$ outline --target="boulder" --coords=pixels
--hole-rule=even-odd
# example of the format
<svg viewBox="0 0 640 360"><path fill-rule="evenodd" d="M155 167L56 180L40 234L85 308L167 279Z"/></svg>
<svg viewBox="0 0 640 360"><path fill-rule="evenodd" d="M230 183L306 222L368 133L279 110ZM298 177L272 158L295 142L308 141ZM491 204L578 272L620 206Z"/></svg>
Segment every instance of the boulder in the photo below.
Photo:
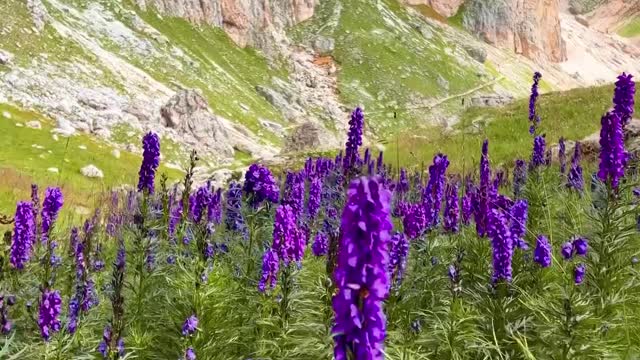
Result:
<svg viewBox="0 0 640 360"><path fill-rule="evenodd" d="M11 62L13 58L13 55L10 53L4 50L0 49L0 65L9 65Z"/></svg>
<svg viewBox="0 0 640 360"><path fill-rule="evenodd" d="M51 167L47 169L48 172L55 173L59 173L59 169L55 167Z"/></svg>
<svg viewBox="0 0 640 360"><path fill-rule="evenodd" d="M310 150L316 150L320 148L322 144L321 138L323 130L319 125L310 122L306 122L292 130L286 141L284 152L296 152Z"/></svg>
<svg viewBox="0 0 640 360"><path fill-rule="evenodd" d="M111 151L111 155L117 159L119 159L121 155L120 150L116 149L114 149Z"/></svg>
<svg viewBox="0 0 640 360"><path fill-rule="evenodd" d="M335 40L332 38L323 36L319 36L314 39L313 44L313 49L317 54L322 56L331 54L335 48Z"/></svg>
<svg viewBox="0 0 640 360"><path fill-rule="evenodd" d="M28 121L26 124L27 127L34 129L41 129L42 127L40 121L34 120L32 121Z"/></svg>
<svg viewBox="0 0 640 360"><path fill-rule="evenodd" d="M484 64L486 60L487 56L487 50L482 47L470 45L466 44L468 45L464 45L464 49L470 57L474 59L480 63Z"/></svg>
<svg viewBox="0 0 640 360"><path fill-rule="evenodd" d="M90 164L80 169L80 173L85 176L91 178L103 178L104 176L103 172L98 168L94 165Z"/></svg>

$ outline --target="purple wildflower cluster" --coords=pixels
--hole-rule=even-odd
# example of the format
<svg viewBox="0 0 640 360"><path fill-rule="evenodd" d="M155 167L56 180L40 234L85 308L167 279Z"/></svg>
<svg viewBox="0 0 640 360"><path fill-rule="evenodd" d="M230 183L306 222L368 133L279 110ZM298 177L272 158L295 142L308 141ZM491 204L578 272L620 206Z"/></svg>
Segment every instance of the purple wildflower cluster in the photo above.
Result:
<svg viewBox="0 0 640 360"><path fill-rule="evenodd" d="M582 192L584 188L584 182L582 168L580 164L581 150L581 143L576 141L574 148L574 152L571 160L571 164L568 175L567 180L567 187Z"/></svg>
<svg viewBox="0 0 640 360"><path fill-rule="evenodd" d="M473 202L473 208L474 218L476 225L476 229L478 236L483 237L487 234L488 218L490 207L490 200L493 189L491 182L491 171L488 156L488 140L484 140L482 146L482 150L480 162L480 185L478 190L474 194L472 202Z"/></svg>
<svg viewBox="0 0 640 360"><path fill-rule="evenodd" d="M403 280L407 265L407 261L409 250L409 242L406 236L403 233L397 232L391 237L390 244L389 271L390 277L395 285L399 286Z"/></svg>
<svg viewBox="0 0 640 360"><path fill-rule="evenodd" d="M513 176L513 191L515 197L520 197L522 194L527 181L527 166L525 161L521 159L516 160L515 165Z"/></svg>
<svg viewBox="0 0 640 360"><path fill-rule="evenodd" d="M249 197L249 204L256 207L266 201L273 203L277 203L280 195L280 190L278 185L270 170L265 166L255 163L253 163L245 174L244 191Z"/></svg>
<svg viewBox="0 0 640 360"><path fill-rule="evenodd" d="M534 135L536 129L540 122L540 118L537 114L536 107L536 103L539 96L539 92L538 89L540 80L542 76L540 72L535 72L533 76L533 83L531 89L531 93L529 103L529 120L530 124L529 133Z"/></svg>
<svg viewBox="0 0 640 360"><path fill-rule="evenodd" d="M139 172L138 191L142 192L146 191L150 194L153 194L155 190L155 175L156 171L159 166L160 156L160 142L157 134L150 132L142 138L143 150L143 160Z"/></svg>
<svg viewBox="0 0 640 360"><path fill-rule="evenodd" d="M353 180L349 187L347 203L343 211L341 229L341 239L335 276L337 291L333 298L333 306L335 317L333 331L335 343L334 352L336 360L347 360L350 353L358 359L369 359L382 360L384 356L383 348L386 335L386 320L383 310L383 304L389 292L389 250L390 232L393 226L391 221L390 208L391 193L380 185L380 178L362 178Z"/></svg>
<svg viewBox="0 0 640 360"><path fill-rule="evenodd" d="M60 294L57 290L53 290L45 289L42 294L39 306L39 310L38 325L40 328L42 338L46 341L49 341L52 335L60 330L61 324L59 317L61 310L62 300Z"/></svg>
<svg viewBox="0 0 640 360"><path fill-rule="evenodd" d="M452 183L448 183L446 188L445 195L446 199L445 204L444 217L443 226L445 230L450 233L457 233L459 230L459 209L458 188L459 186L457 180Z"/></svg>
<svg viewBox="0 0 640 360"><path fill-rule="evenodd" d="M534 252L534 261L544 268L549 267L551 264L552 259L551 250L551 245L547 237L543 235L539 235L536 240L536 246Z"/></svg>
<svg viewBox="0 0 640 360"><path fill-rule="evenodd" d="M533 149L530 164L530 169L536 169L543 165L546 165L545 155L545 151L546 143L544 135L539 135L534 138Z"/></svg>
<svg viewBox="0 0 640 360"><path fill-rule="evenodd" d="M358 165L360 161L359 148L362 144L362 139L364 127L364 112L359 106L352 112L349 124L349 128L348 137L345 148L345 154L343 160L343 169L348 170Z"/></svg>
<svg viewBox="0 0 640 360"><path fill-rule="evenodd" d="M564 259L568 260L572 259L574 255L581 256L583 257L587 255L588 249L588 242L585 238L577 237L573 239L564 243L561 247L561 253Z"/></svg>
<svg viewBox="0 0 640 360"><path fill-rule="evenodd" d="M26 263L30 260L32 248L35 242L35 226L32 203L28 202L18 202L14 219L14 228L12 241L10 251L10 262L13 267L19 270L23 269Z"/></svg>
<svg viewBox="0 0 640 360"><path fill-rule="evenodd" d="M64 201L60 188L55 187L53 188L46 188L41 214L42 220L42 243L47 243L50 232L58 216L58 214L63 205Z"/></svg>
<svg viewBox="0 0 640 360"><path fill-rule="evenodd" d="M615 112L609 112L603 116L601 121L600 144L600 159L599 170L597 174L600 180L609 184L613 189L617 189L619 184L620 180L624 175L625 168L629 159L629 155L625 149L624 143L623 126L620 115Z"/></svg>
<svg viewBox="0 0 640 360"><path fill-rule="evenodd" d="M433 163L429 168L429 180L423 192L423 204L425 209L426 221L426 226L428 230L435 228L439 222L439 217L446 180L446 171L449 165L449 162L446 155L440 154L436 154L433 159Z"/></svg>
<svg viewBox="0 0 640 360"><path fill-rule="evenodd" d="M12 327L12 323L9 318L8 313L8 308L16 304L16 298L14 295L10 295L0 294L0 334L6 335L10 332Z"/></svg>
<svg viewBox="0 0 640 360"><path fill-rule="evenodd" d="M618 114L623 127L628 124L632 117L634 112L635 98L634 100L635 92L635 83L631 74L623 73L619 75L615 84L616 86L614 92L613 102L614 106L614 112Z"/></svg>
<svg viewBox="0 0 640 360"><path fill-rule="evenodd" d="M513 246L513 241L512 237L505 214L501 211L497 209L491 209L488 215L488 226L487 233L492 242L493 262L493 282L495 283L501 280L508 282L512 281L512 268Z"/></svg>

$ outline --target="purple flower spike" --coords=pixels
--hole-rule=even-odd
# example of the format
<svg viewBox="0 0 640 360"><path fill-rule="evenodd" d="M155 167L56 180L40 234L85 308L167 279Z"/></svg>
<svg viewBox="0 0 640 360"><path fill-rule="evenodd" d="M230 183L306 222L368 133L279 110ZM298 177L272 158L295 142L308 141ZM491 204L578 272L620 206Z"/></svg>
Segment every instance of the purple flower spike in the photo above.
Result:
<svg viewBox="0 0 640 360"><path fill-rule="evenodd" d="M546 142L544 137L545 136L541 135L534 138L534 143L532 155L530 165L530 169L536 169L541 166L546 164L545 157L545 152Z"/></svg>
<svg viewBox="0 0 640 360"><path fill-rule="evenodd" d="M443 195L445 188L445 180L446 171L449 165L449 161L445 155L439 153L434 156L433 163L429 168L429 180L426 187L423 192L423 203L425 208L426 222L427 229L433 229L439 224L439 216Z"/></svg>
<svg viewBox="0 0 640 360"><path fill-rule="evenodd" d="M62 300L58 291L52 291L48 289L45 289L40 301L39 308L39 313L38 324L41 331L41 335L45 341L49 341L52 335L60 330L61 324L59 317L61 310Z"/></svg>
<svg viewBox="0 0 640 360"><path fill-rule="evenodd" d="M23 270L25 264L30 260L32 248L35 242L35 226L32 203L28 202L18 202L14 219L14 228L10 251L10 262L13 268L20 270Z"/></svg>
<svg viewBox="0 0 640 360"><path fill-rule="evenodd" d="M190 347L186 349L184 359L187 360L196 360L196 355L194 350L193 347Z"/></svg>
<svg viewBox="0 0 640 360"><path fill-rule="evenodd" d="M582 168L580 164L581 148L580 142L576 142L573 155L571 161L571 165L568 176L567 181L567 187L572 188L580 192L582 192L584 188L584 182Z"/></svg>
<svg viewBox="0 0 640 360"><path fill-rule="evenodd" d="M150 132L142 138L143 150L143 160L139 172L138 192L148 191L149 194L153 194L155 190L155 175L156 171L159 166L160 156L160 142L157 134Z"/></svg>
<svg viewBox="0 0 640 360"><path fill-rule="evenodd" d="M537 242L536 247L534 251L534 261L544 268L549 267L551 264L552 259L551 256L551 246L547 238L543 235L539 235L537 238Z"/></svg>
<svg viewBox="0 0 640 360"><path fill-rule="evenodd" d="M561 174L565 174L566 170L566 149L565 140L562 136L559 140L558 156L560 164L560 170Z"/></svg>
<svg viewBox="0 0 640 360"><path fill-rule="evenodd" d="M396 286L399 286L403 280L406 269L409 249L409 244L408 240L404 234L397 231L391 238L391 246L389 268L389 273Z"/></svg>
<svg viewBox="0 0 640 360"><path fill-rule="evenodd" d="M610 184L613 189L617 189L619 184L620 179L624 176L624 172L630 155L625 151L623 129L621 119L617 113L613 112L609 112L603 116L601 121L600 144L600 161L598 174L598 178L602 181Z"/></svg>
<svg viewBox="0 0 640 360"><path fill-rule="evenodd" d="M630 74L623 73L618 76L618 81L615 83L616 87L614 91L614 96L613 100L614 106L614 110L619 116L624 127L632 118L634 111L634 106L635 84L633 80L633 76Z"/></svg>
<svg viewBox="0 0 640 360"><path fill-rule="evenodd" d="M513 245L513 240L508 227L508 223L504 213L500 210L496 209L491 209L488 215L488 227L487 232L492 241L493 263L493 282L495 283L501 280L511 283L512 277L512 267Z"/></svg>
<svg viewBox="0 0 640 360"><path fill-rule="evenodd" d="M452 233L457 233L459 230L459 212L458 189L459 183L455 182L452 184L448 184L446 190L446 200L444 214L444 219L443 226L446 231Z"/></svg>
<svg viewBox="0 0 640 360"><path fill-rule="evenodd" d="M42 243L47 243L48 241L49 234L58 216L58 214L64 203L63 195L60 188L55 187L53 188L47 188L45 192L45 197L43 203L41 215L42 219Z"/></svg>
<svg viewBox="0 0 640 360"><path fill-rule="evenodd" d="M514 205L510 208L510 219L511 223L510 228L511 235L513 239L513 246L525 250L529 249L529 246L524 239L526 233L526 229L528 217L528 204L527 200L520 199L515 201Z"/></svg>
<svg viewBox="0 0 640 360"><path fill-rule="evenodd" d="M561 247L561 253L564 259L569 260L573 257L573 249L574 251L573 244L570 242L565 242Z"/></svg>
<svg viewBox="0 0 640 360"><path fill-rule="evenodd" d="M336 360L348 360L350 354L356 359L384 360L384 342L386 335L386 320L383 309L384 302L388 295L390 282L388 270L390 231L393 227L390 212L391 193L380 184L381 179L377 177L362 177L351 182L348 192L348 200L343 212L341 226L341 243L339 247L338 261L334 276L336 281L337 291L333 298L333 307L335 318L333 333L335 343L334 354Z"/></svg>
<svg viewBox="0 0 640 360"><path fill-rule="evenodd" d="M488 140L484 140L482 147L482 153L480 161L480 186L477 192L475 192L473 201L474 217L476 224L476 230L479 237L483 237L486 235L488 223L488 216L490 209L490 199L493 191L493 187L491 183L491 171L488 156Z"/></svg>
<svg viewBox="0 0 640 360"><path fill-rule="evenodd" d="M572 244L575 251L578 256L586 256L588 251L588 243L586 239L582 238L578 238L574 239Z"/></svg>
<svg viewBox="0 0 640 360"><path fill-rule="evenodd" d="M262 276L258 286L259 292L265 292L266 288L273 289L275 288L277 280L277 276L279 269L279 260L277 252L270 248L263 254L262 271Z"/></svg>
<svg viewBox="0 0 640 360"><path fill-rule="evenodd" d="M277 203L279 199L280 191L278 184L268 168L259 164L253 163L245 174L244 191L250 198L250 204L255 207L257 207L265 200L272 203Z"/></svg>
<svg viewBox="0 0 640 360"><path fill-rule="evenodd" d="M535 72L533 78L533 83L531 88L531 92L529 104L529 113L530 131L529 129L530 134L535 134L536 127L539 121L536 112L536 106L537 98L539 97L539 93L538 89L540 80L542 76L540 72Z"/></svg>
<svg viewBox="0 0 640 360"><path fill-rule="evenodd" d="M308 215L310 219L314 219L318 213L321 205L322 181L322 177L316 176L312 178L309 191L309 196L307 205Z"/></svg>
<svg viewBox="0 0 640 360"><path fill-rule="evenodd" d="M526 184L527 180L527 166L525 161L521 159L517 159L515 165L514 171L513 188L515 197L520 197Z"/></svg>
<svg viewBox="0 0 640 360"><path fill-rule="evenodd" d="M349 129L347 143L346 141L345 154L343 160L343 169L348 170L357 165L360 161L359 148L362 144L362 139L364 127L364 115L363 111L359 106L353 111L349 124L350 128Z"/></svg>
<svg viewBox="0 0 640 360"><path fill-rule="evenodd" d="M328 251L328 236L323 232L318 232L316 236L312 245L312 251L313 255L318 257L326 255Z"/></svg>

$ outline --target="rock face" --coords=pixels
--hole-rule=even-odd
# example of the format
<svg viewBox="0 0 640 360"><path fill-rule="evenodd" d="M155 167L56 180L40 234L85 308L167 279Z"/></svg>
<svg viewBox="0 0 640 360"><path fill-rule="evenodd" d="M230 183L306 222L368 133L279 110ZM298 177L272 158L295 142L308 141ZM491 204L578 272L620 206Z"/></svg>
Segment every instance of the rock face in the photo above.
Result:
<svg viewBox="0 0 640 360"><path fill-rule="evenodd" d="M500 47L510 49L531 59L539 61L563 62L566 58L566 47L562 37L560 23L560 0L467 0L465 3L464 26L471 31L476 33L488 43Z"/></svg>
<svg viewBox="0 0 640 360"><path fill-rule="evenodd" d="M27 0L27 6L31 14L32 19L35 27L39 32L43 31L48 17L48 13L44 5L41 0Z"/></svg>
<svg viewBox="0 0 640 360"><path fill-rule="evenodd" d="M240 46L252 46L265 50L273 44L273 40L285 40L284 29L310 18L314 13L314 9L319 0L281 0L277 1L261 0L135 0L142 9L152 8L164 15L181 17L195 23L203 23L223 28L228 35Z"/></svg>
<svg viewBox="0 0 640 360"><path fill-rule="evenodd" d="M615 32L619 26L629 19L632 19L640 14L640 1L620 0L610 0L608 1L600 2L591 12L580 17L585 25L604 33Z"/></svg>
<svg viewBox="0 0 640 360"><path fill-rule="evenodd" d="M222 158L233 157L234 151L228 142L229 135L223 125L211 111L206 100L197 90L185 89L175 94L160 110L162 118L165 122L165 126L176 130L180 135L186 135L187 141L193 140L193 146L199 145L199 147L204 145L207 149L212 150Z"/></svg>
<svg viewBox="0 0 640 360"><path fill-rule="evenodd" d="M464 3L464 0L404 0L405 4L410 5L426 5L430 7L435 11L441 15L446 17L450 17L456 14L461 5Z"/></svg>

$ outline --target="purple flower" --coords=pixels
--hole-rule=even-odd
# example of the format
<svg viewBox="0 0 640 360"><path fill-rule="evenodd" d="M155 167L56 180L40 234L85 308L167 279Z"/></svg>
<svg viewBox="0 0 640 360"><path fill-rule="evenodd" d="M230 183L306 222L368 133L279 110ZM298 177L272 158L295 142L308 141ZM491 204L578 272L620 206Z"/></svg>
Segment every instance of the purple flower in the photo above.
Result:
<svg viewBox="0 0 640 360"><path fill-rule="evenodd" d="M509 229L507 219L502 211L497 209L491 209L488 215L488 226L487 233L492 242L493 264L493 283L503 280L510 283L512 277L513 240Z"/></svg>
<svg viewBox="0 0 640 360"><path fill-rule="evenodd" d="M301 173L297 173L288 171L286 177L285 183L285 187L282 204L290 205L296 218L298 219L301 218L302 213L304 204L305 190L305 183L304 178Z"/></svg>
<svg viewBox="0 0 640 360"><path fill-rule="evenodd" d="M522 193L527 181L527 171L526 162L521 159L517 159L515 165L514 171L513 188L515 197L519 197Z"/></svg>
<svg viewBox="0 0 640 360"><path fill-rule="evenodd" d="M208 207L208 211L207 218L209 223L215 225L220 225L222 218L221 199L222 201L222 190L220 187L217 191L213 192Z"/></svg>
<svg viewBox="0 0 640 360"><path fill-rule="evenodd" d="M244 191L250 198L249 204L257 208L264 200L274 203L277 203L279 199L280 191L278 184L268 168L259 164L253 163L245 174Z"/></svg>
<svg viewBox="0 0 640 360"><path fill-rule="evenodd" d="M37 239L38 235L38 226L37 222L38 216L40 209L39 192L38 185L36 184L31 184L31 200L33 216L32 217L34 221L34 225L33 229L34 233L34 239Z"/></svg>
<svg viewBox="0 0 640 360"><path fill-rule="evenodd" d="M56 187L52 188L51 187L46 189L45 193L45 197L43 203L41 215L42 219L42 243L46 243L48 240L49 234L58 216L58 214L64 203L63 195L60 189Z"/></svg>
<svg viewBox="0 0 640 360"><path fill-rule="evenodd" d="M214 246L210 242L206 242L205 245L203 252L203 255L205 259L211 259L214 255Z"/></svg>
<svg viewBox="0 0 640 360"><path fill-rule="evenodd" d="M488 140L484 140L482 147L482 153L480 161L480 186L478 190L474 195L473 203L474 213L474 217L476 224L476 230L479 237L483 237L486 235L487 229L488 216L490 208L490 200L493 189L490 183L491 177L491 171L488 156Z"/></svg>
<svg viewBox="0 0 640 360"><path fill-rule="evenodd" d="M574 239L572 244L575 251L578 256L586 256L586 255L588 251L588 243L586 239L584 238L579 237Z"/></svg>
<svg viewBox="0 0 640 360"><path fill-rule="evenodd" d="M185 352L184 359L185 360L196 360L196 355L194 350L193 347L188 347Z"/></svg>
<svg viewBox="0 0 640 360"><path fill-rule="evenodd" d="M360 161L359 152L359 148L362 144L362 140L364 125L364 115L363 110L358 106L353 112L349 123L350 129L349 127L348 137L345 148L345 155L343 161L343 169L348 170L357 165Z"/></svg>
<svg viewBox="0 0 640 360"><path fill-rule="evenodd" d="M74 334L77 329L78 320L78 316L80 308L79 303L77 297L73 297L70 301L68 307L68 319L67 330L69 334Z"/></svg>
<svg viewBox="0 0 640 360"><path fill-rule="evenodd" d="M546 144L544 135L539 135L534 138L533 150L530 164L529 165L532 170L537 168L545 164L545 150Z"/></svg>
<svg viewBox="0 0 640 360"><path fill-rule="evenodd" d="M192 221L197 224L200 223L204 214L206 209L210 202L211 194L208 186L204 185L197 189L196 193L189 197L189 216Z"/></svg>
<svg viewBox="0 0 640 360"><path fill-rule="evenodd" d="M613 100L614 106L614 110L618 115L621 120L623 126L629 122L634 112L634 106L635 84L632 78L634 77L630 74L623 73L618 76L618 81L615 83L616 87L614 91L614 96Z"/></svg>
<svg viewBox="0 0 640 360"><path fill-rule="evenodd" d="M227 229L236 232L242 233L246 237L248 236L246 223L242 214L242 192L240 184L234 181L229 186L229 188L226 194L226 212L225 221Z"/></svg>
<svg viewBox="0 0 640 360"><path fill-rule="evenodd" d="M565 174L566 170L566 148L564 136L559 139L559 141L558 156L560 164L560 170L561 174Z"/></svg>
<svg viewBox="0 0 640 360"><path fill-rule="evenodd" d="M469 192L462 197L462 222L465 226L470 224L470 220L473 213L472 198L472 196Z"/></svg>
<svg viewBox="0 0 640 360"><path fill-rule="evenodd" d="M574 270L574 281L576 285L580 285L584 280L584 277L586 273L586 265L581 263L582 264L577 264Z"/></svg>
<svg viewBox="0 0 640 360"><path fill-rule="evenodd" d="M568 176L567 181L567 187L572 188L580 192L583 192L584 184L582 168L580 164L581 148L581 142L576 142L573 155L571 161L571 165Z"/></svg>
<svg viewBox="0 0 640 360"><path fill-rule="evenodd" d="M122 338L120 338L117 340L116 349L119 356L120 357L124 357L125 353L125 346L124 339Z"/></svg>
<svg viewBox="0 0 640 360"><path fill-rule="evenodd" d="M524 250L526 250L530 247L524 239L526 233L526 229L528 217L528 204L527 200L521 199L516 200L510 211L510 221L511 219L510 230L513 241L513 247L517 247Z"/></svg>
<svg viewBox="0 0 640 360"><path fill-rule="evenodd" d="M444 214L444 221L443 226L446 231L452 233L457 233L459 230L459 212L458 189L459 183L455 182L447 184L446 191L446 200Z"/></svg>
<svg viewBox="0 0 640 360"><path fill-rule="evenodd" d="M383 170L384 165L383 161L383 151L380 151L377 158L376 163L376 171L380 174Z"/></svg>
<svg viewBox="0 0 640 360"><path fill-rule="evenodd" d="M184 336L188 336L193 334L196 332L198 324L198 318L194 315L189 316L184 322L182 326L182 335Z"/></svg>
<svg viewBox="0 0 640 360"><path fill-rule="evenodd" d="M313 255L318 257L326 255L328 251L328 235L323 232L318 232L315 237L312 246L312 251Z"/></svg>
<svg viewBox="0 0 640 360"><path fill-rule="evenodd" d="M445 185L445 174L449 164L447 156L439 153L434 156L433 163L429 168L429 180L423 194L423 203L425 208L426 222L427 229L435 228L439 222L439 216Z"/></svg>
<svg viewBox="0 0 640 360"><path fill-rule="evenodd" d="M624 175L625 169L629 156L624 147L624 140L622 124L620 117L616 112L609 112L603 116L601 121L600 144L600 162L599 166L598 177L601 181L609 183L613 189L617 189L620 180Z"/></svg>
<svg viewBox="0 0 640 360"><path fill-rule="evenodd" d="M400 175L398 183L396 187L396 192L403 194L409 191L410 184L408 179L406 170L402 167L400 170Z"/></svg>
<svg viewBox="0 0 640 360"><path fill-rule="evenodd" d="M570 242L565 242L565 243L561 245L561 253L564 259L569 260L572 258L573 254L573 244Z"/></svg>
<svg viewBox="0 0 640 360"><path fill-rule="evenodd" d="M539 94L538 90L539 82L542 76L540 72L535 72L533 78L533 83L531 88L531 92L529 104L529 113L530 131L529 129L530 134L534 134L537 124L539 121L536 112L536 104Z"/></svg>
<svg viewBox="0 0 640 360"><path fill-rule="evenodd" d="M102 339L103 339L100 343L97 350L104 357L102 358L107 358L109 354L109 348L111 343L112 335L112 329L110 324L107 324L104 329L103 331L103 335Z"/></svg>
<svg viewBox="0 0 640 360"><path fill-rule="evenodd" d="M0 294L0 334L8 334L11 330L12 324L8 316L8 307L15 305L15 296L9 295Z"/></svg>
<svg viewBox="0 0 640 360"><path fill-rule="evenodd" d="M539 235L537 238L536 247L534 251L534 261L544 268L549 267L551 264L552 259L551 256L551 246L548 239L543 235Z"/></svg>
<svg viewBox="0 0 640 360"><path fill-rule="evenodd" d="M333 298L333 307L335 318L333 333L335 343L334 352L335 360L347 360L350 352L357 359L371 359L382 360L384 356L383 348L386 335L386 320L383 309L383 304L389 293L389 276L388 272L390 231L393 225L391 221L390 210L391 193L381 186L377 177L362 177L351 182L348 192L348 200L343 212L341 226L341 243L339 247L338 261L335 276L337 291Z"/></svg>
<svg viewBox="0 0 640 360"><path fill-rule="evenodd" d="M32 203L28 202L18 202L14 219L14 228L10 251L10 262L13 268L21 270L23 269L25 264L30 260L32 248L35 242L35 226Z"/></svg>
<svg viewBox="0 0 640 360"><path fill-rule="evenodd" d="M156 170L159 166L160 156L160 142L157 134L150 132L142 138L143 150L143 158L139 172L138 191L142 192L146 190L149 194L153 194L155 189L155 185L154 183Z"/></svg>
<svg viewBox="0 0 640 360"><path fill-rule="evenodd" d="M406 236L402 233L396 232L391 238L390 258L389 265L389 273L391 278L398 287L401 283L406 270L408 253L409 251L409 242Z"/></svg>
<svg viewBox="0 0 640 360"><path fill-rule="evenodd" d="M276 210L274 224L272 249L277 252L278 258L282 260L287 267L291 261L298 262L302 260L306 243L304 235L297 225L296 218L292 207L288 205L280 205Z"/></svg>
<svg viewBox="0 0 640 360"><path fill-rule="evenodd" d="M403 220L403 224L404 232L407 237L412 240L417 238L422 235L425 230L426 225L426 221L425 210L422 204L412 204L414 205L409 205L404 216Z"/></svg>
<svg viewBox="0 0 640 360"><path fill-rule="evenodd" d="M45 341L49 341L52 334L59 331L61 324L59 318L62 302L61 296L57 290L53 291L45 289L42 295L39 307L39 313L38 324L41 331L41 335Z"/></svg>
<svg viewBox="0 0 640 360"><path fill-rule="evenodd" d="M176 230L177 226L182 218L183 208L183 202L179 199L170 206L170 214L169 218L168 231L169 237L171 241L175 241Z"/></svg>
<svg viewBox="0 0 640 360"><path fill-rule="evenodd" d="M310 219L314 219L316 216L320 208L321 203L322 181L322 177L316 176L312 178L309 191L309 196L307 206L308 214Z"/></svg>
<svg viewBox="0 0 640 360"><path fill-rule="evenodd" d="M259 292L265 292L267 285L271 289L275 288L277 280L277 276L279 269L279 260L277 252L270 248L265 251L263 256L262 263L262 276L258 286Z"/></svg>

